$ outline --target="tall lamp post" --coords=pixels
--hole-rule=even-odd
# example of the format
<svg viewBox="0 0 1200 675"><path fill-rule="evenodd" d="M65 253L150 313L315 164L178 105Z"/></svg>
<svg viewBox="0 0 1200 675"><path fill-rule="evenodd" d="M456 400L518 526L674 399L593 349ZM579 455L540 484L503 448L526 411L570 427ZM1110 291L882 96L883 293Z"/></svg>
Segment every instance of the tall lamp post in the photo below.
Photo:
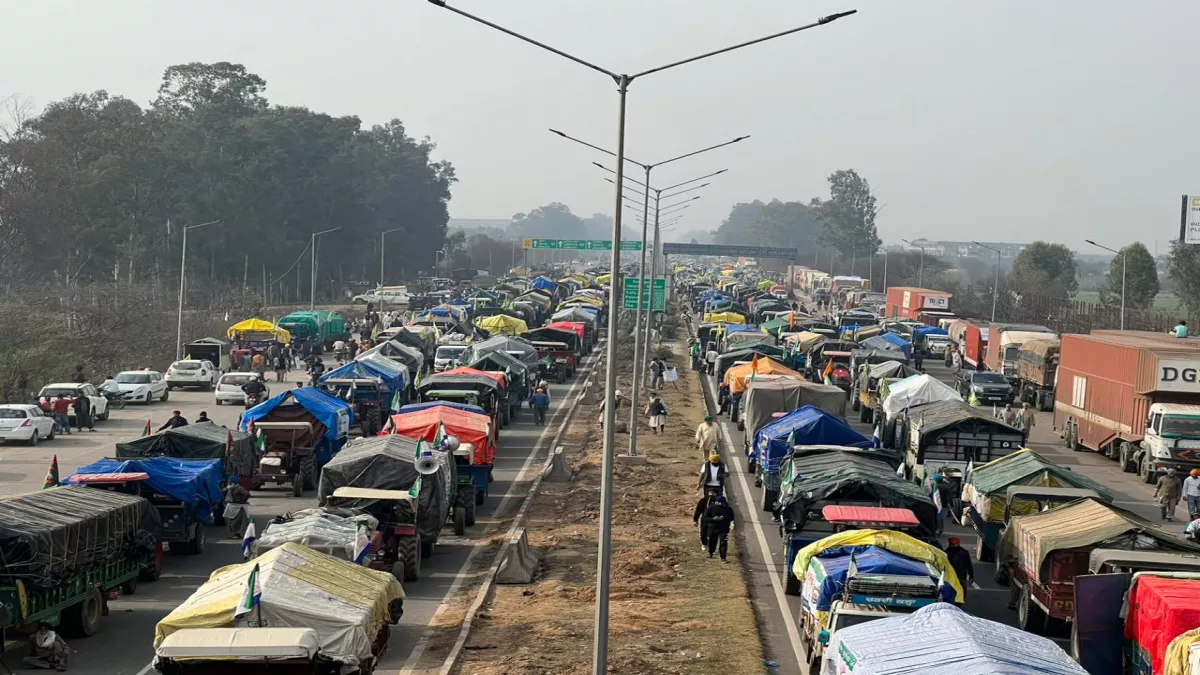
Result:
<svg viewBox="0 0 1200 675"><path fill-rule="evenodd" d="M1127 257L1125 253L1102 245L1090 239L1084 241L1092 245L1111 252L1120 257L1122 262L1122 277L1121 294L1120 317L1120 329L1124 331L1125 327L1126 286L1126 267Z"/></svg>
<svg viewBox="0 0 1200 675"><path fill-rule="evenodd" d="M981 243L977 241L972 241L973 244L994 252L997 256L997 260L995 274L993 292L993 299L991 317L991 321L994 323L996 319L997 300L999 292L998 284L1001 261L1001 251L997 249Z"/></svg>
<svg viewBox="0 0 1200 675"><path fill-rule="evenodd" d="M317 265L317 254L316 245L317 237L329 233L340 230L341 227L315 232L310 235L311 258L310 273L310 310L315 308L315 288Z"/></svg>
<svg viewBox="0 0 1200 675"><path fill-rule="evenodd" d="M923 288L923 269L925 253L925 246L918 245L907 239L902 239L902 241L921 250L919 273L919 277L918 286Z"/></svg>
<svg viewBox="0 0 1200 675"><path fill-rule="evenodd" d="M178 301L177 324L177 345L176 360L181 359L183 355L182 334L182 318L185 290L185 276L187 241L187 235L189 230L216 224L223 222L219 220L212 221L183 227L180 275L180 284Z"/></svg>
<svg viewBox="0 0 1200 675"><path fill-rule="evenodd" d="M380 280L379 285L382 287L385 283L384 270L385 272L385 241L386 235L392 233L404 230L405 228L400 227L391 229L381 232L380 255Z"/></svg>
<svg viewBox="0 0 1200 675"><path fill-rule="evenodd" d="M609 590L610 586L613 449L615 438L615 408L618 306L620 279L620 249L622 220L621 199L625 159L626 103L628 87L635 79L770 40L827 24L857 12L852 10L823 17L812 23L649 69L632 75L614 72L447 4L446 0L428 0L433 4L555 54L611 78L617 86L618 100L616 155L616 184L612 240L610 302L606 357L607 363L604 397L604 432L598 546L598 558L592 675L607 675L608 665Z"/></svg>

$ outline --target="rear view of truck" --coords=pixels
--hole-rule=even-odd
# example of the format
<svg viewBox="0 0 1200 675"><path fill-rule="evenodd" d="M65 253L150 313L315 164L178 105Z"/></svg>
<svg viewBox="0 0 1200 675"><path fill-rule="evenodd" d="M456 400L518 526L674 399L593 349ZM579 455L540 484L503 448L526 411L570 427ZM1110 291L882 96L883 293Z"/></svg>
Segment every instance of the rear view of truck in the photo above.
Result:
<svg viewBox="0 0 1200 675"><path fill-rule="evenodd" d="M1064 335L1061 343L1054 406L1054 425L1067 446L1079 451L1091 449L1119 462L1124 471L1139 474L1146 483L1154 483L1159 472L1171 467L1183 472L1200 467L1200 379L1197 375L1197 365L1200 361L1200 340L1177 339L1165 334L1134 331L1096 331L1089 335Z"/></svg>
<svg viewBox="0 0 1200 675"><path fill-rule="evenodd" d="M1030 340L1021 345L1017 358L1017 374L1019 390L1018 397L1020 401L1029 403L1036 409L1042 411L1052 411L1054 407L1054 392L1057 377L1061 340L1056 338Z"/></svg>

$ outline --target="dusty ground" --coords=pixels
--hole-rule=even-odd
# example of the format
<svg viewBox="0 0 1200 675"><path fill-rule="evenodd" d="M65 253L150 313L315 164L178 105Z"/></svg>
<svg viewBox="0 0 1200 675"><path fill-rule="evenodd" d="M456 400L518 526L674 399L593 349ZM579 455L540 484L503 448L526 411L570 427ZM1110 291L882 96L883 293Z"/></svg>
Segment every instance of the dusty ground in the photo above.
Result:
<svg viewBox="0 0 1200 675"><path fill-rule="evenodd" d="M641 675L765 673L762 651L737 549L731 536L730 564L724 565L702 553L691 517L697 498L696 477L702 461L692 437L705 412L697 379L682 355L675 360L681 374L678 389L667 383L663 396L670 412L666 434L654 436L642 418L639 434L639 453L650 458L644 466L617 464L614 484L613 557L611 588L609 672ZM529 586L498 586L491 603L484 607L469 638L459 672L468 675L566 675L590 673L594 608L602 437L596 408L581 408L569 429L566 443L575 477L570 483L544 483L530 510L527 525L531 542L542 557L538 578ZM629 435L617 434L617 452L625 453ZM632 388L626 372L618 387L628 395Z"/></svg>

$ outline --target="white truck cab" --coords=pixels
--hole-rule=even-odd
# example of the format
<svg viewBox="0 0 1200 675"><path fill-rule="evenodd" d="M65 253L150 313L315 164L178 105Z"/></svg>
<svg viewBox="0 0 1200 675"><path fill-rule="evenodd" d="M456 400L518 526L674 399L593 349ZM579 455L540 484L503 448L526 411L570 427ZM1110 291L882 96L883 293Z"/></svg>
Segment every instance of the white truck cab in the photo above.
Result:
<svg viewBox="0 0 1200 675"><path fill-rule="evenodd" d="M1141 442L1143 464L1141 473L1147 483L1153 483L1158 473L1172 467L1180 473L1185 473L1194 468L1200 468L1200 405L1165 403L1154 403L1150 406L1143 438Z"/></svg>

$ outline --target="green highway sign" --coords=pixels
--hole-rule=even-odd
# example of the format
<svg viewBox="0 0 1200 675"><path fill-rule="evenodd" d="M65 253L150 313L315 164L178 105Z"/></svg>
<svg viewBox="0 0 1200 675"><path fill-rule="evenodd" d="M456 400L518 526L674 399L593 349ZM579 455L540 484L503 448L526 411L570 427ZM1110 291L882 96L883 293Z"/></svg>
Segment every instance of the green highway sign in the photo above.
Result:
<svg viewBox="0 0 1200 675"><path fill-rule="evenodd" d="M524 238L522 242L524 249L580 250L608 251L612 250L611 240L575 240L553 239ZM641 241L634 241L622 240L621 245L621 251L641 251Z"/></svg>
<svg viewBox="0 0 1200 675"><path fill-rule="evenodd" d="M639 285L643 286L642 291L642 308L649 306L652 311L666 311L666 278L654 278L653 283L653 304L650 303L650 286L642 283L640 278L628 277L624 279L623 293L624 297L623 304L625 309L637 309L638 303L638 289Z"/></svg>

